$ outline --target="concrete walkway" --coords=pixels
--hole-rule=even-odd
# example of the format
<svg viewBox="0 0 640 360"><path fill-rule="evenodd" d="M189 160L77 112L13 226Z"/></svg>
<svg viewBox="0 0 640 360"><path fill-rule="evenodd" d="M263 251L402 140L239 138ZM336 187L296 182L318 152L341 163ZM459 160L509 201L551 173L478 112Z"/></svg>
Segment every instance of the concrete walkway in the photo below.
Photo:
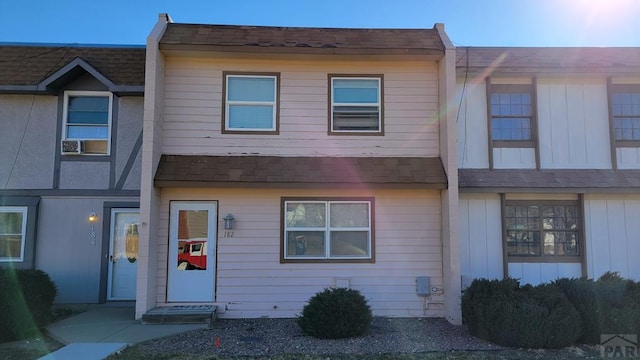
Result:
<svg viewBox="0 0 640 360"><path fill-rule="evenodd" d="M85 312L52 324L46 327L48 335L66 346L40 359L73 360L77 359L90 360L98 360L103 359L112 354L123 349L127 346L153 339L169 336L192 330L206 328L208 324L168 325L144 325L138 320L134 319L134 306L115 306L108 304L104 305L91 305Z"/></svg>

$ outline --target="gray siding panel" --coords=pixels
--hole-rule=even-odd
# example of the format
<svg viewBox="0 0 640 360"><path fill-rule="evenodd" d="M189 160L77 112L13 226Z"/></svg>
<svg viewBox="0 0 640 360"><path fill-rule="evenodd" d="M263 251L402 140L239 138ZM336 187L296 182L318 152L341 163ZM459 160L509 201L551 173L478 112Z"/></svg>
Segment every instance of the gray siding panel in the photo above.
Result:
<svg viewBox="0 0 640 360"><path fill-rule="evenodd" d="M142 129L143 107L143 97L119 97L118 112L117 116L118 120L117 127L117 137L116 141L117 147L115 167L115 177L116 183L125 183L125 189L140 190L140 161L138 160L140 149L136 144L141 133ZM127 164L130 160L134 161L132 168L128 169ZM125 179L122 179L123 175Z"/></svg>
<svg viewBox="0 0 640 360"><path fill-rule="evenodd" d="M54 153L56 138L56 125L57 101L55 96L16 95L0 95L0 149L0 188L15 189L26 189L47 188L51 187L54 169Z"/></svg>
<svg viewBox="0 0 640 360"><path fill-rule="evenodd" d="M91 162L65 161L61 162L60 171L60 189L109 189L109 180L110 162Z"/></svg>

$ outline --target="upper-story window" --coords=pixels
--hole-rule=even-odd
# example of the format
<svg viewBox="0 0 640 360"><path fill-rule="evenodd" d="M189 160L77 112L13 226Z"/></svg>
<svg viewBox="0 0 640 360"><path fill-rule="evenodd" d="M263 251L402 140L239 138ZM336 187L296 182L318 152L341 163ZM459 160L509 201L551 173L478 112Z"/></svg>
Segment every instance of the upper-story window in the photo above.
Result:
<svg viewBox="0 0 640 360"><path fill-rule="evenodd" d="M383 87L382 75L368 76L352 76L330 75L330 115L329 134L368 134L383 135L383 103L382 99Z"/></svg>
<svg viewBox="0 0 640 360"><path fill-rule="evenodd" d="M330 261L345 262L355 261L364 262L373 262L373 199L337 199L333 200L292 198L282 200L283 231L282 238L282 253L283 261L304 262L326 262Z"/></svg>
<svg viewBox="0 0 640 360"><path fill-rule="evenodd" d="M64 107L63 111L64 121L63 139L62 150L64 154L69 154L73 153L82 154L93 154L108 155L110 144L113 95L109 92L67 91L64 95Z"/></svg>
<svg viewBox="0 0 640 360"><path fill-rule="evenodd" d="M278 134L279 98L279 74L275 73L265 74L244 74L224 73L224 96L223 133L240 133L253 132L263 134Z"/></svg>
<svg viewBox="0 0 640 360"><path fill-rule="evenodd" d="M614 85L611 99L612 103L613 121L615 140L624 142L628 145L640 146L640 86L626 85Z"/></svg>
<svg viewBox="0 0 640 360"><path fill-rule="evenodd" d="M19 262L23 261L24 257L26 230L27 216L27 207L15 206L5 206L0 208L0 262Z"/></svg>
<svg viewBox="0 0 640 360"><path fill-rule="evenodd" d="M494 142L500 142L494 145L528 147L533 147L534 133L533 99L531 86L525 85L491 85L490 105L491 123L491 137Z"/></svg>
<svg viewBox="0 0 640 360"><path fill-rule="evenodd" d="M579 261L581 240L580 231L580 209L577 202L571 201L564 202L556 201L515 201L506 203L505 210L506 246L508 255L511 259L518 258L525 261L542 261L563 258L569 261Z"/></svg>

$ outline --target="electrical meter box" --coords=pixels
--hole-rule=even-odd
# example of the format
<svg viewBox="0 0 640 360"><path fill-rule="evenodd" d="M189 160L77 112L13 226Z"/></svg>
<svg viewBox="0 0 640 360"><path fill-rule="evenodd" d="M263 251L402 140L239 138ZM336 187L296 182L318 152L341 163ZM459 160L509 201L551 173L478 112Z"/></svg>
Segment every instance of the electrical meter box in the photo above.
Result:
<svg viewBox="0 0 640 360"><path fill-rule="evenodd" d="M430 294L430 278L426 276L419 276L417 277L416 278L416 289L417 295L422 296L429 296Z"/></svg>

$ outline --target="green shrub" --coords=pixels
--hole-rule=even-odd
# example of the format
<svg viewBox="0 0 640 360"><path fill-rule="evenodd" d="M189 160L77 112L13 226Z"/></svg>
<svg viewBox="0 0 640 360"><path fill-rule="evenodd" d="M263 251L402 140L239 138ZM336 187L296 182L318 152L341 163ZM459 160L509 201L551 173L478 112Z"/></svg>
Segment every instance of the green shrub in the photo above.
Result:
<svg viewBox="0 0 640 360"><path fill-rule="evenodd" d="M599 344L601 335L599 315L599 304L596 287L596 283L592 280L583 278L563 278L555 281L554 284L558 286L580 314L582 326L582 334L576 341L580 343L591 344Z"/></svg>
<svg viewBox="0 0 640 360"><path fill-rule="evenodd" d="M640 284L633 281L622 278L617 273L607 272L598 279L596 288L599 304L599 320L602 334L640 334Z"/></svg>
<svg viewBox="0 0 640 360"><path fill-rule="evenodd" d="M36 270L15 270L11 268L2 268L0 272L0 319L4 319L0 328L0 341L6 341L24 338L36 334L41 326L46 324L49 318L53 302L57 292L55 285L44 271Z"/></svg>
<svg viewBox="0 0 640 360"><path fill-rule="evenodd" d="M581 333L581 322L579 313L563 293L558 286L551 284L519 287L517 280L512 279L500 280L489 280L483 279L474 281L464 294L462 298L463 319L468 326L471 333L486 340L505 346L531 348L558 348L568 346L574 343Z"/></svg>
<svg viewBox="0 0 640 360"><path fill-rule="evenodd" d="M501 304L508 304L510 299L519 287L519 282L515 279L510 278L503 280L476 279L471 284L463 293L461 306L463 322L467 325L471 334L486 339L490 335L486 333L487 329L483 324L488 320L494 318L493 310L496 310L496 302L501 302Z"/></svg>
<svg viewBox="0 0 640 360"><path fill-rule="evenodd" d="M372 313L370 307L362 294L358 291L353 289L337 288L329 288L314 295L304 307L302 314L298 319L298 323L304 334L320 338L344 338L364 335L369 330L372 319Z"/></svg>

